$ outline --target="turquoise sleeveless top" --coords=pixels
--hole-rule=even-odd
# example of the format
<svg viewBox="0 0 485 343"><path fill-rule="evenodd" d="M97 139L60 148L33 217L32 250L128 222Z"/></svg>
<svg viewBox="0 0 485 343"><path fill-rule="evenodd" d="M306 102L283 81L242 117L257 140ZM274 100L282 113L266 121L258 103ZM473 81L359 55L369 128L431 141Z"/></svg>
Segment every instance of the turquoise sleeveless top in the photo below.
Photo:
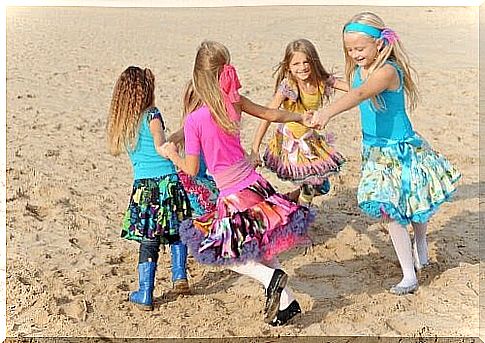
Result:
<svg viewBox="0 0 485 343"><path fill-rule="evenodd" d="M377 98L380 107L377 109L370 98L360 103L359 107L361 115L361 121L364 143L371 145L386 145L385 142L392 141L402 141L414 136L414 130L406 112L403 82L403 74L401 69L394 61L385 62L391 65L396 69L399 76L400 84L398 89L394 90L386 90L379 94ZM352 88L356 88L362 85L363 81L361 78L361 67L357 65L352 85Z"/></svg>
<svg viewBox="0 0 485 343"><path fill-rule="evenodd" d="M156 107L153 107L148 109L143 113L140 124L137 146L134 150L127 149L133 167L134 179L141 179L159 177L176 173L175 166L171 161L160 156L155 149L153 138L149 126L150 121L156 118L160 119L162 122L162 128L165 129L163 120L159 111Z"/></svg>

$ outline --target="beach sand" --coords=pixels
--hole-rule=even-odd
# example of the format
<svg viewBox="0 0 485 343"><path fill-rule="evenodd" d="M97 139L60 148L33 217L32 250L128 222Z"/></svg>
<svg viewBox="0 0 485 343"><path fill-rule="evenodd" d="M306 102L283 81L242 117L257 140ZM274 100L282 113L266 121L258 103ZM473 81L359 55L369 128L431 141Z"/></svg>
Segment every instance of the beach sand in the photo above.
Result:
<svg viewBox="0 0 485 343"><path fill-rule="evenodd" d="M197 337L316 336L479 336L479 190L478 8L448 7L291 6L287 7L187 8L56 8L8 7L6 15L7 46L6 139L7 336ZM105 124L114 82L123 69L132 64L151 67L157 78L156 102L172 132L180 126L181 90L191 74L196 47L204 39L218 40L229 47L243 86L241 93L261 104L269 103L274 85L272 72L289 41L303 37L315 42L324 66L342 76L344 67L340 28L354 14L364 9L377 12L400 36L420 77L421 104L411 117L416 129L464 174L453 202L444 204L429 224L430 267L421 273L418 293L401 297L390 294L388 288L401 279L400 268L385 227L360 213L355 199L360 170L360 124L357 109L340 116L327 127L336 134L336 146L349 160L339 175L332 178L331 194L317 198L318 216L311 230L314 248L294 250L282 256L282 264L290 276L289 284L302 306L304 313L288 326L273 328L263 322L264 289L255 281L226 270L200 265L189 258L190 281L195 295L175 298L171 292L169 252L161 253L155 288L156 304L154 312L140 312L127 302L128 291L136 289L138 244L120 239L121 220L129 199L132 182L130 162L126 154L115 159L106 152ZM249 149L258 119L244 116L242 136L244 146ZM266 170L260 171L283 192L292 189Z"/></svg>

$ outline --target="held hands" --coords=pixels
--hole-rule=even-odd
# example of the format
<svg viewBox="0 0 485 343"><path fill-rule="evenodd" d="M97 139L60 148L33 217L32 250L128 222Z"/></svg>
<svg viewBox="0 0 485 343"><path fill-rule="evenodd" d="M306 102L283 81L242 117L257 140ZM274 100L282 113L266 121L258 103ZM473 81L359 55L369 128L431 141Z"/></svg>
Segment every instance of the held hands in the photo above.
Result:
<svg viewBox="0 0 485 343"><path fill-rule="evenodd" d="M311 121L312 127L313 127L320 130L325 128L328 123L330 119L330 116L324 111L326 110L322 108L314 113L314 115Z"/></svg>
<svg viewBox="0 0 485 343"><path fill-rule="evenodd" d="M156 147L157 153L164 157L168 159L173 160L176 155L178 155L177 149L176 145L172 142L167 142L162 145Z"/></svg>
<svg viewBox="0 0 485 343"><path fill-rule="evenodd" d="M301 114L302 120L301 118L301 123L306 126L310 128L314 128L314 124L312 123L314 111L312 110L308 110Z"/></svg>

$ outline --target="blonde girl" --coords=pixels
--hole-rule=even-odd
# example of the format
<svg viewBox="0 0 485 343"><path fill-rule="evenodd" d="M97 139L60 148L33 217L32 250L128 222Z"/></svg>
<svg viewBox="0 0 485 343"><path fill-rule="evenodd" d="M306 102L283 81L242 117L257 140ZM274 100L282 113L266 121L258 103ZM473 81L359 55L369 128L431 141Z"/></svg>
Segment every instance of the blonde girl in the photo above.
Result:
<svg viewBox="0 0 485 343"><path fill-rule="evenodd" d="M411 111L417 106L418 94L413 69L397 33L385 25L381 18L370 12L362 12L353 17L343 28L343 39L346 64L346 76L351 85L351 90L328 107L318 112L313 121L323 128L331 118L358 105L360 109L363 139L362 150L362 173L357 195L359 207L367 214L373 217L382 218L389 222L389 231L403 274L403 279L389 290L393 293L401 295L414 292L419 288L416 272L428 263L428 252L426 234L429 219L435 213L442 203L450 199L455 190L455 184L461 175L442 155L432 149L424 139L414 131L406 111L406 99ZM407 228L410 223L414 230L414 239L412 244Z"/></svg>
<svg viewBox="0 0 485 343"><path fill-rule="evenodd" d="M188 115L184 125L185 147L185 158L180 157L174 143L167 143L160 151L178 167L190 175L194 175L198 172L200 153L204 155L208 170L213 176L220 191L216 210L196 219L185 221L181 227L181 236L198 262L211 265L226 265L236 272L252 277L262 283L266 290L266 302L264 308L264 321L272 325L283 325L300 312L300 307L287 286L288 275L282 270L277 258L278 254L295 246L310 244L307 232L315 214L306 207L295 204L276 192L269 182L256 172L247 159L240 141L240 132L241 111L266 120L303 122L308 125L309 115L269 109L256 104L238 93L240 85L236 70L230 63L230 53L223 44L212 41L205 41L198 47L193 70L193 85L197 96L201 99L203 106Z"/></svg>

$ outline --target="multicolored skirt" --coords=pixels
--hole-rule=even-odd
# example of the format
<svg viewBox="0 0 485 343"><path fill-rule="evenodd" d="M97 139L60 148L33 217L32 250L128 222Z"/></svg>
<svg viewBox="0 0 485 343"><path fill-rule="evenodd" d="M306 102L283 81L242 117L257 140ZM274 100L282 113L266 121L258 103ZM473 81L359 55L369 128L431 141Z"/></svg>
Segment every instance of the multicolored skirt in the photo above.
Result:
<svg viewBox="0 0 485 343"><path fill-rule="evenodd" d="M180 233L181 239L188 247L191 253L197 261L204 264L219 265L226 265L243 263L249 260L261 261L270 260L275 256L293 247L310 245L311 241L308 235L308 229L315 216L314 210L295 204L276 192L270 183L261 177L248 187L227 196L219 197L217 204L217 210L192 220L185 220L180 227Z"/></svg>
<svg viewBox="0 0 485 343"><path fill-rule="evenodd" d="M362 159L361 178L357 193L359 207L367 214L373 217L396 221L403 225L413 222L423 223L428 221L442 203L448 200L456 190L455 183L460 179L461 175L444 156L433 150L427 142L416 134L405 142L386 146L371 146L364 143L362 150Z"/></svg>
<svg viewBox="0 0 485 343"><path fill-rule="evenodd" d="M191 212L189 199L176 173L160 177L134 180L129 206L124 215L121 237L125 238L129 240L141 241L143 237L150 238L160 237L163 244L171 243L179 240L179 225L183 220L191 217Z"/></svg>
<svg viewBox="0 0 485 343"><path fill-rule="evenodd" d="M219 192L214 181L210 176L204 177L196 176L192 177L182 171L178 171L178 175L183 186L187 194L189 199L193 217L199 217L206 213L216 211L216 203Z"/></svg>
<svg viewBox="0 0 485 343"><path fill-rule="evenodd" d="M291 131L282 123L276 131L274 136L270 141L266 150L263 156L265 166L275 173L280 179L292 181L296 183L315 185L321 185L326 178L330 175L338 172L345 161L344 157L338 152L327 142L327 138L310 128L304 135L297 139L293 135Z"/></svg>

